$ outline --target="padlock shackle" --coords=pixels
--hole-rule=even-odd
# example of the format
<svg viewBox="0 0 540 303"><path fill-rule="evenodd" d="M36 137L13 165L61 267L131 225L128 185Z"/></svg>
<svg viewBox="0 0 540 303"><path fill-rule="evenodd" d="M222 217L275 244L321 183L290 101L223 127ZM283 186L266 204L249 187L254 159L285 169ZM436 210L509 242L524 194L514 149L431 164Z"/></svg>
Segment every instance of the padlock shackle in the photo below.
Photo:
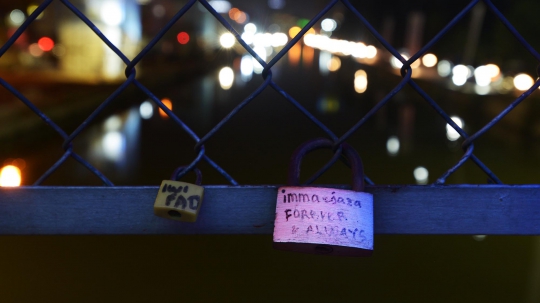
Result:
<svg viewBox="0 0 540 303"><path fill-rule="evenodd" d="M334 149L334 144L331 140L324 138L317 138L306 142L299 146L293 153L290 160L287 184L290 186L300 186L299 177L300 179L301 162L304 156L310 152L319 149ZM361 158L355 149L347 143L341 143L342 153L349 162L352 172L352 190L357 191L363 191L365 186L363 166Z"/></svg>
<svg viewBox="0 0 540 303"><path fill-rule="evenodd" d="M352 187L353 191L364 191L365 186L365 182L364 173L363 163L360 156L356 150L349 144L344 142L341 145L343 149L343 153L348 160L351 167L353 180Z"/></svg>
<svg viewBox="0 0 540 303"><path fill-rule="evenodd" d="M177 181L184 176L189 172L189 170L185 170L189 168L189 166L181 166L176 169L173 173L171 177L171 179ZM192 170L196 175L196 179L195 184L200 186L202 183L202 172L196 167L195 166Z"/></svg>

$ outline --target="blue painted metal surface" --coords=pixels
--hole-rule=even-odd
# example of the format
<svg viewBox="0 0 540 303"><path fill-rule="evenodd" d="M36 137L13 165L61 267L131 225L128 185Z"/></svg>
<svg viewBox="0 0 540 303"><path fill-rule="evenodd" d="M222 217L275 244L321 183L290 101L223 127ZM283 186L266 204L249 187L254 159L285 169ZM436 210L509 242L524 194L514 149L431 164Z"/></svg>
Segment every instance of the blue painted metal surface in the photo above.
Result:
<svg viewBox="0 0 540 303"><path fill-rule="evenodd" d="M278 186L205 186L205 197L196 223L185 223L164 219L153 214L153 204L159 187L29 187L0 189L0 234L7 235L82 234L272 234L275 215L275 206ZM512 235L540 235L540 185L461 185L457 186L367 186L365 191L374 194L374 218L376 234L487 234ZM297 207L302 207L300 202Z"/></svg>

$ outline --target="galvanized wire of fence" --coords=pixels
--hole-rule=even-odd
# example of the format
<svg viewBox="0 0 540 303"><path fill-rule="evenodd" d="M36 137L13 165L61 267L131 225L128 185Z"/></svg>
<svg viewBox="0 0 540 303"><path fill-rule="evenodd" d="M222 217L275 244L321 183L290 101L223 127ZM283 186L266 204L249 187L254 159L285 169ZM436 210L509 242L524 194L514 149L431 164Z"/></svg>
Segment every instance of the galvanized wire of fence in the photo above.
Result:
<svg viewBox="0 0 540 303"><path fill-rule="evenodd" d="M407 60L374 28L357 7L347 0L332 0L315 16L302 29L292 40L287 43L279 53L268 62L264 61L242 38L229 22L224 18L205 0L190 0L179 10L134 59L130 60L73 4L67 0L58 0L83 22L126 64L125 74L126 80L78 126L74 132L68 134L21 93L1 77L0 84L27 106L50 127L64 139L63 148L65 152L58 161L47 170L34 184L39 185L62 165L69 157L73 158L99 178L105 185L113 186L112 182L86 160L73 151L73 142L86 127L130 85L134 85L143 92L161 109L187 134L195 141L194 149L197 153L196 157L181 173L175 173L175 177L180 178L198 165L203 159L233 185L238 185L237 181L207 155L204 144L218 132L248 104L252 102L265 90L270 88L276 91L319 128L333 141L335 156L306 182L311 183L321 175L341 157L341 145L357 131L398 93L407 85L416 91L437 113L440 117L465 139L462 144L464 152L462 158L436 180L435 184L444 184L449 176L469 160L476 164L486 175L491 183L503 183L474 153L474 144L477 139L488 131L540 86L540 79L536 81L531 87L517 98L494 118L474 134L468 134L454 122L435 100L422 89L412 78L413 70L411 66L425 54L479 3L483 2L517 40L525 48L540 62L540 54L525 40L508 20L490 0L474 0L469 3L424 46ZM285 56L290 49L304 37L310 28L322 19L337 3L342 3L369 31L382 46L403 64L401 71L402 80L352 127L341 136L337 135L296 100L273 80L272 67ZM135 78L137 65L163 37L198 1L210 13L236 38L237 42L263 66L262 76L264 81L261 85L241 102L204 136L200 137L180 118L171 111L154 93ZM46 0L35 10L0 49L0 58L8 50L29 26L54 0ZM366 183L373 184L371 180L366 177Z"/></svg>

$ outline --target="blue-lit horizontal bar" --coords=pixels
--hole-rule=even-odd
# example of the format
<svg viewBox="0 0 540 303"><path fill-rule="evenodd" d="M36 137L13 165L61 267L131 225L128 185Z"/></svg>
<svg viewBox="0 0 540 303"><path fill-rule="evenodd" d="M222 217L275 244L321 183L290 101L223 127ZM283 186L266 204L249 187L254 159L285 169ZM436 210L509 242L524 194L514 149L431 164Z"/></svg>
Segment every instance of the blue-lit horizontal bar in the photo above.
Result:
<svg viewBox="0 0 540 303"><path fill-rule="evenodd" d="M0 235L38 235L79 234L83 235L106 234L272 234L275 214L275 202L278 186L205 186L204 200L196 223L183 223L154 216L153 205L159 187L36 187L0 188ZM366 191L374 195L375 234L486 234L515 235L540 235L540 185L456 185L452 186L367 186Z"/></svg>

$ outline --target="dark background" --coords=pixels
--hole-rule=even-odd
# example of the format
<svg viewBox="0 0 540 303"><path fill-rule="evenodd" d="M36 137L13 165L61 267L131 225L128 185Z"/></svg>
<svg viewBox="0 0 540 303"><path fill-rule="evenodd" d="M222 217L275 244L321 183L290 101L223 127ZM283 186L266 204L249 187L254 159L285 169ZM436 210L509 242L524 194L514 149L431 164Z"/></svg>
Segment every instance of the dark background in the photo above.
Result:
<svg viewBox="0 0 540 303"><path fill-rule="evenodd" d="M342 258L301 254L272 250L272 235L154 236L4 236L0 236L0 302L430 302L538 302L540 298L540 243L536 237L488 235L485 239L468 235L444 236L376 235L374 256L367 258ZM430 183L458 161L463 153L458 144L450 144L444 136L445 123L411 88L406 88L348 141L362 154L366 173L376 184L413 184L412 169L422 164L430 168ZM242 184L285 184L288 159L294 148L304 141L324 134L274 91L268 89L207 143L208 154ZM142 80L159 98L167 96L176 101L174 112L200 135L207 132L263 81L257 74L246 84L225 91L214 88L211 111L201 105L205 78L214 78L222 64L232 66L239 55L219 48L209 56L178 49L172 54L163 54L159 43L150 55L141 62ZM343 58L340 73L320 76L316 64L299 66L275 65L275 81L340 136L402 79L386 67L362 65ZM538 183L539 151L538 94L534 94L478 141L476 153L506 184ZM142 122L140 148L127 152L137 160L131 168L123 171L115 163L90 161L118 185L155 185L168 178L176 167L187 164L195 158L194 143L172 121L156 118ZM35 102L67 131L73 131L118 85L45 81L38 69L21 72L18 66L0 70L5 78ZM62 140L27 109L19 111L20 102L2 88L1 112L15 113L3 121L0 160L23 158L27 162L22 185L30 185L62 155ZM469 1L357 1L353 4L380 31L385 17L394 17L395 29L390 42L397 48L403 47L408 13L417 10L425 13L424 44L467 5ZM535 76L537 62L507 31L492 13L487 11L473 65L496 63L507 74L527 72ZM452 90L442 81L418 80L419 84L450 114L460 114L467 122L465 131L476 132L520 93L478 96ZM537 37L539 3L531 0L493 1L535 49L540 47ZM73 146L84 156L95 132L108 117L125 113L148 98L131 86L98 117L94 128L84 132ZM464 41L469 23L468 15L429 51L456 62L462 61ZM43 185L101 185L101 181L70 159ZM327 15L343 14L343 22L336 36L342 39L361 40L381 46L339 2ZM412 139L396 157L388 157L385 147L387 136L403 136L401 112L412 110L416 113ZM159 3L168 8L167 17L172 16L185 2L157 0L141 8L145 43L163 26L163 21L151 19L150 8ZM325 6L325 1L306 2L288 0L284 12L297 17L311 19ZM449 179L449 184L464 183L486 184L487 176L469 162ZM273 13L263 1L232 1L234 5L250 12L252 20L270 20ZM343 164L337 164L317 182L324 184L349 184L349 171ZM349 75L360 67L370 74L370 88L362 96L353 92ZM324 97L339 100L340 110L334 113L318 113L316 100ZM331 154L322 152L306 160L305 177L318 169ZM203 162L203 184L227 184L226 180ZM29 1L0 1L2 17L17 7L24 10ZM47 10L65 14L66 10L56 3ZM172 31L189 29L191 24L180 22ZM51 19L47 24L53 36L55 23ZM173 140L162 140L164 132ZM190 10L190 18L200 16ZM28 32L41 32L34 26Z"/></svg>

